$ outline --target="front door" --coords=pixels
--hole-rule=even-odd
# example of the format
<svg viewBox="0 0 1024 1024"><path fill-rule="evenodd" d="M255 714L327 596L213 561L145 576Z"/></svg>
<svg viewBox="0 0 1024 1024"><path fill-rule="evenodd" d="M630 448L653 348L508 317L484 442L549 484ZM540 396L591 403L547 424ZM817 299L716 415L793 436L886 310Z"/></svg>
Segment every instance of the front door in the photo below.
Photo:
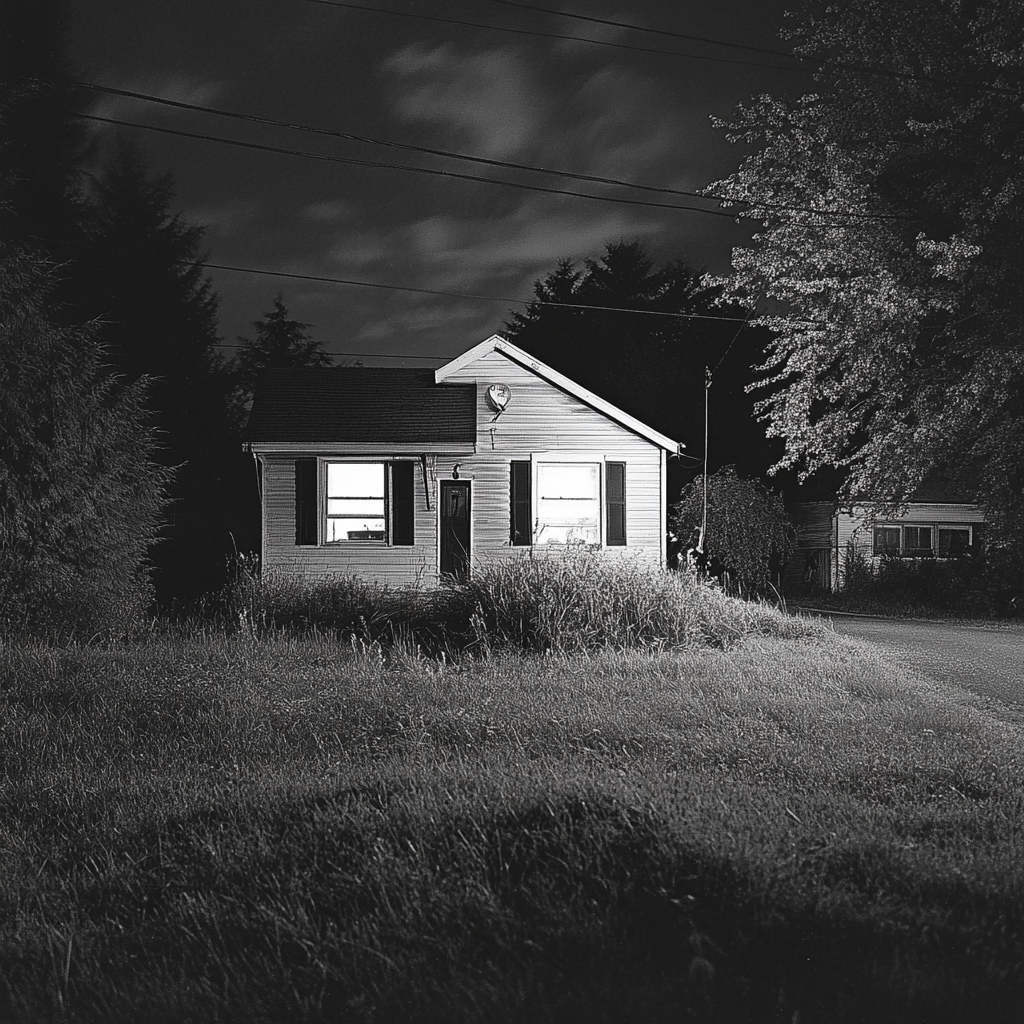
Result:
<svg viewBox="0 0 1024 1024"><path fill-rule="evenodd" d="M469 572L470 550L470 486L468 482L454 481L441 481L440 504L440 573L462 578L467 577Z"/></svg>

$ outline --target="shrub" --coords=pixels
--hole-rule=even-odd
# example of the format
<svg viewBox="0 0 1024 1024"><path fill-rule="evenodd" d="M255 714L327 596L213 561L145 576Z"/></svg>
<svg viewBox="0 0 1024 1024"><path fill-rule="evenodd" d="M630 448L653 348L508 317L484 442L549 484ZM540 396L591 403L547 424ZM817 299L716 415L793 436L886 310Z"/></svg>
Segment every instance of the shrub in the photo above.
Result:
<svg viewBox="0 0 1024 1024"><path fill-rule="evenodd" d="M704 541L704 552L719 558L742 589L755 594L767 591L772 581L772 570L789 556L795 545L795 533L785 512L782 500L758 481L739 479L734 466L726 466L707 479L707 531ZM701 475L684 489L679 502L670 509L669 524L679 537L689 537L694 527L702 524L704 499L704 479Z"/></svg>
<svg viewBox="0 0 1024 1024"><path fill-rule="evenodd" d="M16 633L62 638L122 633L139 619L153 598L147 557L159 530L168 472L153 465L154 437L146 424L145 379L123 389L102 374L103 351L90 329L59 326L46 304L53 274L44 263L0 249L0 625Z"/></svg>

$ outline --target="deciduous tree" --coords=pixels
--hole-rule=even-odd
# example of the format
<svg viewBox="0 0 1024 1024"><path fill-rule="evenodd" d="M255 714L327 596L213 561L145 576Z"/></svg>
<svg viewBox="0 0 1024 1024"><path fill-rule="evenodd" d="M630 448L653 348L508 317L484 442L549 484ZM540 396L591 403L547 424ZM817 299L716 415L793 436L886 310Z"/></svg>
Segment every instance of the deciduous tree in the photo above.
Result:
<svg viewBox="0 0 1024 1024"><path fill-rule="evenodd" d="M707 500L706 529L703 539L703 550L708 557L718 557L741 588L749 592L760 593L766 591L772 581L773 569L781 564L793 550L795 536L781 499L759 481L739 478L734 466L727 466L707 478ZM699 476L684 488L678 503L671 508L669 518L671 529L680 537L689 537L695 529L702 529L704 522L704 476Z"/></svg>
<svg viewBox="0 0 1024 1024"><path fill-rule="evenodd" d="M740 108L724 126L732 139L753 149L735 173L707 188L760 225L752 245L735 249L727 294L764 312L758 321L775 332L764 374L773 387L759 407L773 435L786 441L779 465L809 473L828 466L844 467L846 497L898 505L937 467L973 483L1004 538L1020 539L1024 508L1024 183L1024 114L1022 108L1024 5L1020 0L913 0L895 5L881 0L849 0L840 4L813 3L791 34L796 52L821 61L820 92L791 101L765 95Z"/></svg>

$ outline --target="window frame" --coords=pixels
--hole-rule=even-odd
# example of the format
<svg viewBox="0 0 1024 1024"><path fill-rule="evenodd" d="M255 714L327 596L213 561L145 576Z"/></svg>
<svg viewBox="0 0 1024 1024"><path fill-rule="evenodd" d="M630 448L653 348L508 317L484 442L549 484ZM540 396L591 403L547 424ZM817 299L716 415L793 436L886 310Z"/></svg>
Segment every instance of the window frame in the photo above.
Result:
<svg viewBox="0 0 1024 1024"><path fill-rule="evenodd" d="M320 505L321 539L324 546L356 544L360 546L369 545L388 546L392 535L392 527L390 509L390 470L388 461L380 459L354 459L324 458L321 464L321 496ZM332 496L328 489L332 466L367 466L380 467L383 487L383 494L379 497L382 504L382 516L331 514L330 505L331 500L346 500L338 495ZM331 520L340 520L383 519L384 526L383 537L347 538L329 539ZM378 500L377 496L362 496L367 500Z"/></svg>
<svg viewBox="0 0 1024 1024"><path fill-rule="evenodd" d="M967 535L967 543L964 554L971 549L974 539L973 523L915 520L907 522L885 522L872 524L872 557L928 558L945 558L958 557L958 554L942 553L939 541L941 531L965 531ZM879 549L877 537L880 530L899 530L899 548L894 552ZM930 545L926 548L909 546L907 538L907 530L930 530Z"/></svg>
<svg viewBox="0 0 1024 1024"><path fill-rule="evenodd" d="M317 523L318 533L317 546L335 548L353 546L358 549L415 546L415 503L408 514L412 522L403 525L409 528L408 539L396 540L395 506L397 489L395 483L395 465L413 466L412 496L415 492L415 460L410 458L382 458L378 456L320 456L318 460L317 485ZM329 515L328 475L330 466L335 464L348 465L368 465L383 466L384 476L384 537L328 540L328 524L331 519L344 519L350 517Z"/></svg>
<svg viewBox="0 0 1024 1024"><path fill-rule="evenodd" d="M531 522L530 547L567 551L577 548L601 549L628 546L628 535L626 531L626 516L629 508L628 491L628 460L621 456L607 456L603 453L587 451L544 451L532 453L530 457L530 506ZM545 541L539 536L541 503L540 478L542 468L550 465L578 465L595 466L597 470L597 524L598 538L596 542L567 543L559 541ZM623 544L609 545L608 510L608 463L622 464L623 480Z"/></svg>
<svg viewBox="0 0 1024 1024"><path fill-rule="evenodd" d="M974 537L973 524L967 523L940 523L935 526L936 540L935 555L939 558L957 558L970 553L974 543ZM967 533L967 543L963 550L950 554L948 549L943 553L941 542L941 533L943 532L961 531Z"/></svg>

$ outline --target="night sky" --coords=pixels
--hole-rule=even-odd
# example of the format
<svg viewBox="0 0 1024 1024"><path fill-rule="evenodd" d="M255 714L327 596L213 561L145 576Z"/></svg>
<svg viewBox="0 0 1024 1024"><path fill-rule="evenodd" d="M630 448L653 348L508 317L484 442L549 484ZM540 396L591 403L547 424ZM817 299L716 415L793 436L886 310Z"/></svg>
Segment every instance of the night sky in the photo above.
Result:
<svg viewBox="0 0 1024 1024"><path fill-rule="evenodd" d="M72 55L84 82L390 142L694 192L733 169L742 155L710 121L760 92L794 95L814 89L810 75L787 57L582 21L491 0L384 0L390 14L302 0L73 0ZM120 134L142 147L154 172L174 175L177 210L191 223L205 225L210 263L456 293L459 297L301 281L223 271L210 272L221 301L221 334L230 346L281 290L292 317L311 323L314 337L339 358L358 356L369 365L431 365L500 330L516 299L530 299L534 282L564 257L600 256L609 240L640 238L658 261L678 256L716 273L727 269L731 247L749 238L748 226L705 213L554 195L491 184L496 179L631 200L718 209L714 202L478 164L95 93L88 114L332 157L453 171L489 179L479 182L310 159L88 121L104 151ZM560 10L768 50L787 48L779 37L786 1L712 3L575 0ZM499 31L498 27L615 42L617 47Z"/></svg>

